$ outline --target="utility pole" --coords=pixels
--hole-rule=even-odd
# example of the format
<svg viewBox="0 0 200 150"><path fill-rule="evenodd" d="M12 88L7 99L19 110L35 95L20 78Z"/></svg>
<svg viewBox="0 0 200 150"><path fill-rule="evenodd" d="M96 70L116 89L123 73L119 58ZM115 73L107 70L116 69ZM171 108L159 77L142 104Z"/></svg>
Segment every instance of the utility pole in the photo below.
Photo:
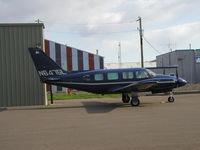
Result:
<svg viewBox="0 0 200 150"><path fill-rule="evenodd" d="M121 43L119 41L118 48L119 46L118 55L118 63L120 69L121 67Z"/></svg>
<svg viewBox="0 0 200 150"><path fill-rule="evenodd" d="M142 20L140 16L139 16L137 21L139 21L139 28L140 40L141 54L141 66L143 69L144 65L143 52L143 33L142 24Z"/></svg>

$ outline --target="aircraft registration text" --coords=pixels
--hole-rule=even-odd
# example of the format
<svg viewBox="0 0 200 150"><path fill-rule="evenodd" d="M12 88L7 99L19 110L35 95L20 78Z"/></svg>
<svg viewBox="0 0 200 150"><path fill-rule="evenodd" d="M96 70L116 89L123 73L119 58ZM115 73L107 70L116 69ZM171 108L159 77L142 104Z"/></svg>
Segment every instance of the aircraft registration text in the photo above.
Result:
<svg viewBox="0 0 200 150"><path fill-rule="evenodd" d="M64 75L64 72L62 70L58 69L59 70L44 70L38 71L40 77L41 76L50 76L53 75L51 76L58 75Z"/></svg>

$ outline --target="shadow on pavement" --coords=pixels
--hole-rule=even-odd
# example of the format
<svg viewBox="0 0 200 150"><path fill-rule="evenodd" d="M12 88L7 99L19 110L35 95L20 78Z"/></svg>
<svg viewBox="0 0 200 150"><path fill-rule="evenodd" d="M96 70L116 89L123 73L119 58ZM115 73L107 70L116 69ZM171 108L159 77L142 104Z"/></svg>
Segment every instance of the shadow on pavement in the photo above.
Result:
<svg viewBox="0 0 200 150"><path fill-rule="evenodd" d="M88 113L107 113L112 111L117 108L122 107L128 106L127 105L120 103L122 104L118 103L111 103L97 102L93 101L95 102L82 102L85 108Z"/></svg>

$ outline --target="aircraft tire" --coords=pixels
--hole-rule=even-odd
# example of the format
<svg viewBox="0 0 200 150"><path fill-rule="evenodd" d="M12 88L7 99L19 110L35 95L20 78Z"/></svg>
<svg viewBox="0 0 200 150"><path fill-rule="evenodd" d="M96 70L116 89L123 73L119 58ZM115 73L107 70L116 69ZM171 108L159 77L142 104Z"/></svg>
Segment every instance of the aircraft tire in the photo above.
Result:
<svg viewBox="0 0 200 150"><path fill-rule="evenodd" d="M175 98L174 100L174 97L168 97L168 102L170 102L170 103L174 102Z"/></svg>
<svg viewBox="0 0 200 150"><path fill-rule="evenodd" d="M139 101L138 97L132 97L131 102L131 104L133 107L141 105L140 104L140 99Z"/></svg>

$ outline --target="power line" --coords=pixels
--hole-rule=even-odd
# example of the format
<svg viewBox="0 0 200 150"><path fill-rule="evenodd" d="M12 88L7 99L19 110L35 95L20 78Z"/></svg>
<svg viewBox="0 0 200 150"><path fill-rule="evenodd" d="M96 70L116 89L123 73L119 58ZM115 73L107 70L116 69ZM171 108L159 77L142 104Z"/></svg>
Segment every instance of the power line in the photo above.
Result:
<svg viewBox="0 0 200 150"><path fill-rule="evenodd" d="M143 38L145 41L145 43L146 41L148 45L149 44L152 48L154 50L158 53L160 54L162 53L158 51L147 39L143 36Z"/></svg>
<svg viewBox="0 0 200 150"><path fill-rule="evenodd" d="M56 24L60 25L58 24L62 25L61 24L65 25L69 25L82 26L95 25L117 25L128 24L132 24L135 22L130 21L132 22L120 22L116 23L118 22L114 23L110 22L100 23L96 22L98 23L59 23L57 22L52 24Z"/></svg>
<svg viewBox="0 0 200 150"><path fill-rule="evenodd" d="M86 34L92 34L90 35L95 34L103 34L101 35L106 34L114 34L123 33L134 32L138 30L129 30L123 31L109 32L91 32L91 33L86 31L75 32L70 32L72 31L68 32L60 32L54 31L46 30L46 32L51 32L49 33L53 32L51 33L65 34L81 34L81 32L82 32L83 35L83 32L86 32L84 34L88 33Z"/></svg>

